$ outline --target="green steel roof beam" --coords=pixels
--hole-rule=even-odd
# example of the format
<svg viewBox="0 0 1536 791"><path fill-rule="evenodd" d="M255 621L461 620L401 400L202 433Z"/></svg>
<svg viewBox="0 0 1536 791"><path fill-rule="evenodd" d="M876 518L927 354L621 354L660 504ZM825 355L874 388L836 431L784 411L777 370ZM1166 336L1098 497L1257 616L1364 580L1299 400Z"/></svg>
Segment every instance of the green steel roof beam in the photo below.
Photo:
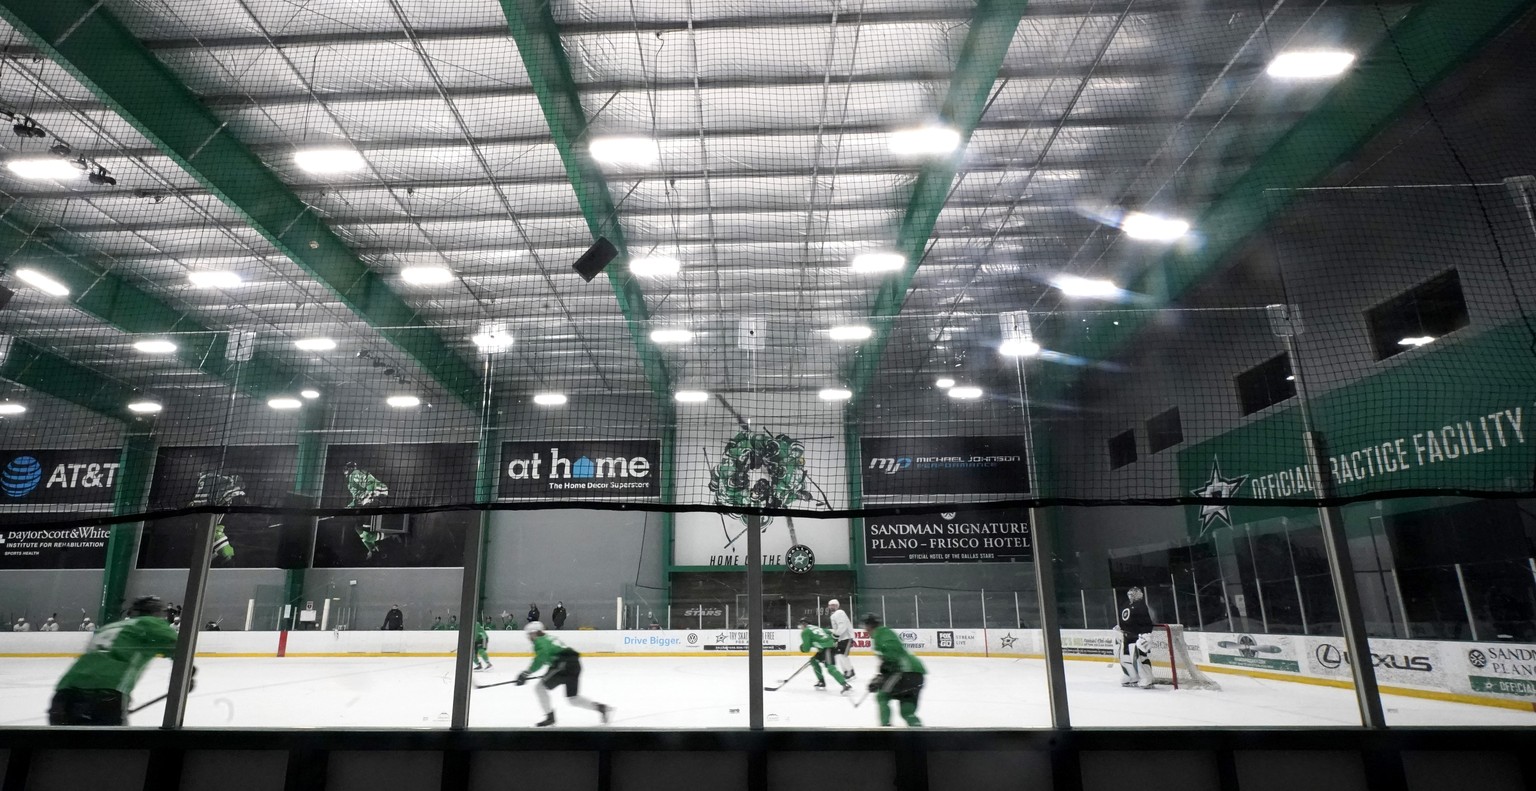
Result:
<svg viewBox="0 0 1536 791"><path fill-rule="evenodd" d="M0 379L4 379L89 410L113 420L123 421L127 420L126 407L138 394L130 387L24 340L12 339L0 365Z"/></svg>
<svg viewBox="0 0 1536 791"><path fill-rule="evenodd" d="M870 314L877 334L856 353L846 380L858 404L878 368L894 324L923 259L937 219L946 201L967 144L981 119L990 94L1025 9L1028 0L979 0L960 54L942 110L941 121L960 133L961 145L952 156L935 160L921 170L900 226L895 250L907 261L903 269L879 288Z"/></svg>
<svg viewBox="0 0 1536 791"><path fill-rule="evenodd" d="M586 139L587 123L579 95L548 0L501 0L503 11L545 117L587 225L594 238L605 237L617 248L620 264L628 259L628 250L612 196L602 171L580 145ZM650 344L646 332L649 316L643 293L626 267L615 265L605 271L615 293L654 396L670 405L671 394L668 370L658 350Z"/></svg>
<svg viewBox="0 0 1536 791"><path fill-rule="evenodd" d="M1318 184L1406 112L1423 102L1423 94L1473 58L1493 39L1536 6L1536 0L1432 0L1415 7L1308 115L1293 126L1200 216L1193 229L1203 237L1200 247L1191 251L1171 251L1160 258L1127 288L1153 297L1155 308L1168 305L1204 279L1216 274L1243 245L1289 207L1295 190ZM1094 359L1107 359L1139 334L1151 317L1145 312L1091 319L1090 332L1074 332L1074 337L1092 339L1060 350ZM1069 383L1079 369L1046 368L1057 387Z"/></svg>
<svg viewBox="0 0 1536 791"><path fill-rule="evenodd" d="M258 398L290 391L302 378L299 373L259 353L242 363L225 358L229 334L209 329L118 275L97 268L50 245L32 239L8 225L0 224L0 256L9 271L33 266L66 286L70 292L66 298L84 312L129 335L165 333L177 344L176 356L183 362Z"/></svg>
<svg viewBox="0 0 1536 791"><path fill-rule="evenodd" d="M201 101L100 3L87 0L0 0L0 15L187 172L227 204L271 244L333 292L346 306L419 364L454 397L468 405L478 405L480 394L479 376L384 280L359 259L251 149L237 139Z"/></svg>

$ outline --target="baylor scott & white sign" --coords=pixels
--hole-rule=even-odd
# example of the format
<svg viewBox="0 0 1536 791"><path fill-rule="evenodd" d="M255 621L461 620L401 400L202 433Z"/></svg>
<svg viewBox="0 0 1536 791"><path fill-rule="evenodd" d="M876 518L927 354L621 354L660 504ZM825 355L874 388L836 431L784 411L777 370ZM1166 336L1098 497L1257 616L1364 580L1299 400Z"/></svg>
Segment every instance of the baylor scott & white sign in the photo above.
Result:
<svg viewBox="0 0 1536 791"><path fill-rule="evenodd" d="M654 440L605 440L594 441L504 442L502 446L500 481L498 496L504 499L523 498L587 499L594 498L649 498L659 496L660 441Z"/></svg>

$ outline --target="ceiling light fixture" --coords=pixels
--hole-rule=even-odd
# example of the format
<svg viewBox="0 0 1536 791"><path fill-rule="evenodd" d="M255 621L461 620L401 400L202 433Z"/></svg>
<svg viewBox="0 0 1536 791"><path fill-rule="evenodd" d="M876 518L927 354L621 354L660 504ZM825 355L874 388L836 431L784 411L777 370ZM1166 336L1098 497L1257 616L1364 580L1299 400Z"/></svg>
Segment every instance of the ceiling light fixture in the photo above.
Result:
<svg viewBox="0 0 1536 791"><path fill-rule="evenodd" d="M79 177L82 171L73 161L55 158L23 158L10 160L7 164L7 168L16 175L22 178L32 180L71 180Z"/></svg>
<svg viewBox="0 0 1536 791"><path fill-rule="evenodd" d="M953 378L945 377L936 379L935 386L941 389L948 389L954 387L956 383Z"/></svg>
<svg viewBox="0 0 1536 791"><path fill-rule="evenodd" d="M511 334L501 330L489 330L472 336L472 340L476 346L485 351L498 351L514 346L515 339Z"/></svg>
<svg viewBox="0 0 1536 791"><path fill-rule="evenodd" d="M660 159L658 142L652 138L625 136L627 137L601 137L591 140L588 147L590 153L597 161L609 164L628 165L649 165Z"/></svg>
<svg viewBox="0 0 1536 791"><path fill-rule="evenodd" d="M15 275L24 282L52 296L68 296L71 292L64 284L36 270L25 268L15 270Z"/></svg>
<svg viewBox="0 0 1536 791"><path fill-rule="evenodd" d="M386 402L388 406L399 409L404 408L413 408L419 406L421 402L419 397L412 395L393 395L386 398Z"/></svg>
<svg viewBox="0 0 1536 791"><path fill-rule="evenodd" d="M1413 347L1418 347L1430 344L1436 339L1433 336L1427 336L1404 337L1398 341L1398 345Z"/></svg>
<svg viewBox="0 0 1536 791"><path fill-rule="evenodd" d="M903 269L906 265L906 258L900 254L891 252L872 252L856 255L851 262L852 271L864 273L897 271Z"/></svg>
<svg viewBox="0 0 1536 791"><path fill-rule="evenodd" d="M999 354L1010 357L1033 357L1040 354L1042 347L1034 341L1025 339L1010 339L999 345Z"/></svg>
<svg viewBox="0 0 1536 791"><path fill-rule="evenodd" d="M636 276L649 278L674 276L680 271L681 263L677 258L666 256L644 256L630 259L629 271Z"/></svg>
<svg viewBox="0 0 1536 791"><path fill-rule="evenodd" d="M852 398L852 392L844 388L826 388L819 391L818 396L822 401L846 401Z"/></svg>
<svg viewBox="0 0 1536 791"><path fill-rule="evenodd" d="M134 343L132 347L141 352L151 354L167 354L175 352L178 347L174 342L168 340L158 339L142 340Z"/></svg>
<svg viewBox="0 0 1536 791"><path fill-rule="evenodd" d="M303 404L299 399L291 397L277 397L271 399L267 402L269 407L275 410L293 410L301 408Z"/></svg>
<svg viewBox="0 0 1536 791"><path fill-rule="evenodd" d="M130 411L139 414L155 414L161 412L163 407L159 402L145 400L130 403L126 406Z"/></svg>
<svg viewBox="0 0 1536 791"><path fill-rule="evenodd" d="M1121 220L1120 228L1130 238L1146 241L1167 242L1176 241L1189 232L1190 225L1186 220L1171 218L1139 212L1127 212Z"/></svg>
<svg viewBox="0 0 1536 791"><path fill-rule="evenodd" d="M560 393L546 392L535 394L533 398L534 402L542 406L560 406L566 404L568 400L567 395Z"/></svg>
<svg viewBox="0 0 1536 791"><path fill-rule="evenodd" d="M1121 292L1118 286L1112 281L1105 279L1097 279L1085 278L1073 275L1059 275L1051 279L1051 285L1067 296L1072 297L1100 299L1109 299L1118 296Z"/></svg>
<svg viewBox="0 0 1536 791"><path fill-rule="evenodd" d="M450 282L456 278L453 271L445 267L425 266L418 267L408 267L400 271L401 277L405 282L415 285L440 285Z"/></svg>
<svg viewBox="0 0 1536 791"><path fill-rule="evenodd" d="M188 274L188 280L194 287L212 289L225 289L239 287L243 281L238 273L226 271L195 271Z"/></svg>
<svg viewBox="0 0 1536 791"><path fill-rule="evenodd" d="M888 140L889 150L896 155L905 157L942 156L952 153L959 148L961 141L960 132L948 127L934 125L895 131L890 134Z"/></svg>
<svg viewBox="0 0 1536 791"><path fill-rule="evenodd" d="M0 415L8 416L21 414L26 412L27 408L24 404L12 402L0 403Z"/></svg>
<svg viewBox="0 0 1536 791"><path fill-rule="evenodd" d="M973 386L955 386L948 389L947 393L949 397L959 400L972 400L979 399L983 394L982 388Z"/></svg>
<svg viewBox="0 0 1536 791"><path fill-rule="evenodd" d="M357 171L366 167L366 162L360 153L355 150L347 148L319 148L299 151L293 155L293 162L304 171L315 174L330 174Z"/></svg>
<svg viewBox="0 0 1536 791"><path fill-rule="evenodd" d="M1355 54L1342 50L1322 49L1284 51L1271 60L1265 73L1272 78L1300 80L1325 79L1339 76L1349 69L1356 59Z"/></svg>
<svg viewBox="0 0 1536 791"><path fill-rule="evenodd" d="M295 341L294 346L299 349L305 351L328 351L336 348L337 344L334 340L326 337L303 338Z"/></svg>
<svg viewBox="0 0 1536 791"><path fill-rule="evenodd" d="M861 325L844 325L830 328L827 332L831 339L839 341L861 341L872 337L873 331L870 327Z"/></svg>
<svg viewBox="0 0 1536 791"><path fill-rule="evenodd" d="M299 393L305 399L311 400L319 398L321 394L318 390L310 388L306 388Z"/></svg>
<svg viewBox="0 0 1536 791"><path fill-rule="evenodd" d="M673 395L675 400L682 403L697 403L706 401L711 397L708 392L696 390L682 390L677 392Z"/></svg>
<svg viewBox="0 0 1536 791"><path fill-rule="evenodd" d="M662 344L685 344L691 342L694 336L693 332L687 329L658 329L651 332L649 337L653 343Z"/></svg>

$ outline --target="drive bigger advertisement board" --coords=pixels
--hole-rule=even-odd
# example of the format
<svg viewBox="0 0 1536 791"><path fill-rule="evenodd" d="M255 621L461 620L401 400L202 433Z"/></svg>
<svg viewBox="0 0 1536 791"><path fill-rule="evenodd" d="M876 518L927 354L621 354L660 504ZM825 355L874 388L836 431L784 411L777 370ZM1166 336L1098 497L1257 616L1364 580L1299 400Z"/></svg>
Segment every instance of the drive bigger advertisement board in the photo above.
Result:
<svg viewBox="0 0 1536 791"><path fill-rule="evenodd" d="M902 496L929 499L973 495L1027 495L1030 490L1025 437L1019 436L977 437L944 436L940 437L866 437L861 440L863 497Z"/></svg>
<svg viewBox="0 0 1536 791"><path fill-rule="evenodd" d="M863 523L865 559L868 564L980 562L1020 562L1033 560L1033 549L1027 511L1023 509L965 510L925 515L870 517Z"/></svg>
<svg viewBox="0 0 1536 791"><path fill-rule="evenodd" d="M58 527L11 528L0 525L0 569L103 568L109 527L77 527L66 524L71 515L93 516L110 511L117 485L120 451L116 449L26 449L0 453L0 505L5 507L0 522L59 521Z"/></svg>
<svg viewBox="0 0 1536 791"><path fill-rule="evenodd" d="M498 495L502 499L531 498L585 499L592 498L654 498L660 495L661 444L659 440L605 440L601 441L511 441L502 443Z"/></svg>

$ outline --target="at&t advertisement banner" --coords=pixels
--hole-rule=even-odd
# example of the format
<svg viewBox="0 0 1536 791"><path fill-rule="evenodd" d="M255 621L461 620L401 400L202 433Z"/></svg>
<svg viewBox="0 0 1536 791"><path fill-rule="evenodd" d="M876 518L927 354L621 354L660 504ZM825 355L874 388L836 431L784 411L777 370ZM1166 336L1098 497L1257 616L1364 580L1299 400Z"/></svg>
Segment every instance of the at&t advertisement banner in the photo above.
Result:
<svg viewBox="0 0 1536 791"><path fill-rule="evenodd" d="M969 437L964 436L936 437L866 437L861 440L863 493L865 497L898 497L938 499L984 495L997 496L1023 496L1030 492L1025 437L1019 436Z"/></svg>
<svg viewBox="0 0 1536 791"><path fill-rule="evenodd" d="M659 440L607 440L595 441L503 442L498 496L503 499L545 498L564 499L619 498L626 499L659 497L659 478L661 447Z"/></svg>
<svg viewBox="0 0 1536 791"><path fill-rule="evenodd" d="M864 521L865 561L870 564L985 562L1013 562L1030 561L1033 557L1032 543L1027 511L1023 509L962 510L937 514L872 517Z"/></svg>
<svg viewBox="0 0 1536 791"><path fill-rule="evenodd" d="M120 451L116 449L79 449L75 450L31 450L11 451L3 454L4 466L0 470L0 504L25 507L45 505L111 506L117 484Z"/></svg>

